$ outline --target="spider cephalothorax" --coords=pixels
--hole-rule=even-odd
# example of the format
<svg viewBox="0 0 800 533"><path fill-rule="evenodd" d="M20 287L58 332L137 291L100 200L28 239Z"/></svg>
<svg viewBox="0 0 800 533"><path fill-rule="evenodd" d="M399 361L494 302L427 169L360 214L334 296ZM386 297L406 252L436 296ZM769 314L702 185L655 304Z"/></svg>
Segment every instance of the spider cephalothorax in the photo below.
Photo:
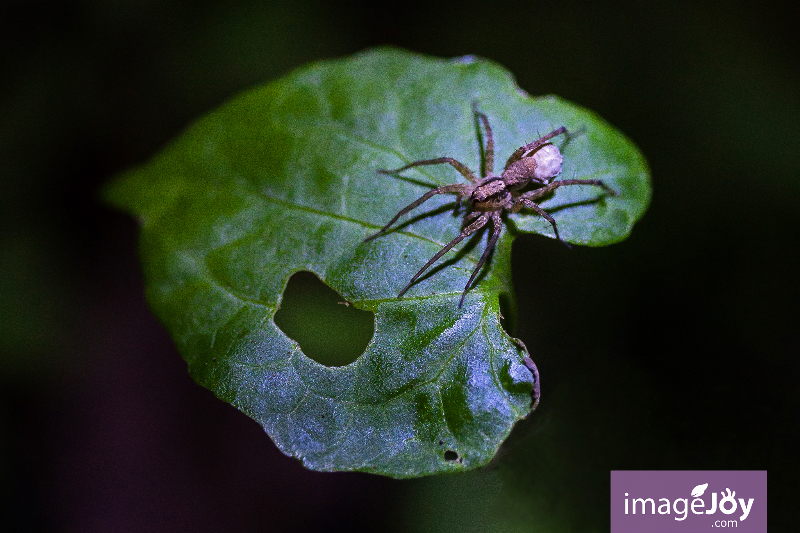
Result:
<svg viewBox="0 0 800 533"><path fill-rule="evenodd" d="M379 170L385 174L394 174L416 166L448 163L468 180L469 184L454 184L434 188L396 214L381 230L364 240L370 240L383 233L402 216L437 194L457 194L459 204L466 200L468 211L464 218L465 225L460 234L433 256L411 279L398 295L402 296L421 275L441 257L457 244L480 229L492 220L493 230L486 247L464 289L459 305L462 305L468 289L493 249L501 233L502 227L501 213L504 209L514 213L523 208L529 208L546 219L552 225L557 239L567 244L560 238L555 220L534 201L565 185L593 185L601 187L611 194L616 194L600 180L586 180L570 179L551 182L561 171L562 157L559 149L547 141L568 131L562 126L536 140L517 149L509 158L500 176L494 175L494 145L492 131L487 117L474 107L474 112L486 131L487 140L483 159L482 178L478 179L465 165L450 157L417 161L393 170ZM523 191L530 183L536 188L528 191Z"/></svg>

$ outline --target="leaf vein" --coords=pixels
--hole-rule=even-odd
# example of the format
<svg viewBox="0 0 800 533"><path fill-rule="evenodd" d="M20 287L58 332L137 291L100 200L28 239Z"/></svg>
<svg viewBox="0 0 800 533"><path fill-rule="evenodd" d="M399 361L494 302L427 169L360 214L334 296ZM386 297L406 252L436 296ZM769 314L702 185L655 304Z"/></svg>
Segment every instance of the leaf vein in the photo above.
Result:
<svg viewBox="0 0 800 533"><path fill-rule="evenodd" d="M351 223L367 228L374 229L381 229L382 226L354 218L314 208L306 205L298 204L272 196L260 191L254 192L261 198L267 201L275 203L289 209L292 209ZM391 233L398 233L415 238L440 246L444 246L445 244L416 233L400 230L396 230Z"/></svg>

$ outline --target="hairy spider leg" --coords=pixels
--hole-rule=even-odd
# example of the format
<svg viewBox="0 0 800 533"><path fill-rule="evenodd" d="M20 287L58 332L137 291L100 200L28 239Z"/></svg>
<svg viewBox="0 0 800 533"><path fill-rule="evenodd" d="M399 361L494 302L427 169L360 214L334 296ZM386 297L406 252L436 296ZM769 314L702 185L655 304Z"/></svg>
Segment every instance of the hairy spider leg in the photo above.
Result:
<svg viewBox="0 0 800 533"><path fill-rule="evenodd" d="M459 195L459 200L466 186L459 184L454 184L452 185L443 186L430 190L421 197L404 208L399 212L382 228L376 233L365 238L364 242L371 240L383 233L403 215L414 209L435 195L439 194L456 193Z"/></svg>
<svg viewBox="0 0 800 533"><path fill-rule="evenodd" d="M571 249L571 245L562 240L559 235L556 223L554 218L537 204L528 198L519 198L514 202L511 213L519 211L523 207L528 207L547 220L551 225L553 227L556 239L558 240L566 246Z"/></svg>
<svg viewBox="0 0 800 533"><path fill-rule="evenodd" d="M515 213L524 207L528 207L547 220L553 228L556 238L571 249L571 246L560 238L554 218L545 211L536 203L532 200L546 195L559 187L567 185L592 185L601 187L613 196L617 194L600 180L588 180L571 179L556 181L537 189L527 192L523 194L515 200L511 208L511 212Z"/></svg>
<svg viewBox="0 0 800 533"><path fill-rule="evenodd" d="M382 169L378 170L379 173L392 175L416 166L429 165L447 163L451 165L471 183L475 184L478 180L472 172L467 166L455 159L450 157L442 157L435 159L417 161L396 169L390 170Z"/></svg>
<svg viewBox="0 0 800 533"><path fill-rule="evenodd" d="M614 190L607 186L602 180L592 179L587 180L575 179L568 179L566 180L560 180L556 181L537 189L524 193L520 198L534 199L548 194L559 187L569 185L590 185L599 186L612 196L616 196L617 194Z"/></svg>
<svg viewBox="0 0 800 533"><path fill-rule="evenodd" d="M562 126L531 143L525 145L517 149L509 158L504 168L506 170L515 162L519 160L527 153L538 148L554 137L562 134L567 133L566 127Z"/></svg>
<svg viewBox="0 0 800 533"><path fill-rule="evenodd" d="M438 252L413 276L408 284L398 293L398 298L402 296L423 273L440 258L457 244L484 226L488 221L490 217L489 213L473 212L465 217L465 221L477 218L479 219L463 229L459 235L454 238L451 242L446 245Z"/></svg>
<svg viewBox="0 0 800 533"><path fill-rule="evenodd" d="M488 117L477 109L477 103L473 103L473 111L482 123L486 132L487 140L484 155L484 162L482 176L486 177L493 174L494 160L494 145L492 129L489 124Z"/></svg>
<svg viewBox="0 0 800 533"><path fill-rule="evenodd" d="M502 221L498 210L491 213L491 217L493 225L493 233L488 242L486 248L467 283L464 288L459 304L459 309L462 305L465 297L470 286L490 254L500 236L502 229Z"/></svg>

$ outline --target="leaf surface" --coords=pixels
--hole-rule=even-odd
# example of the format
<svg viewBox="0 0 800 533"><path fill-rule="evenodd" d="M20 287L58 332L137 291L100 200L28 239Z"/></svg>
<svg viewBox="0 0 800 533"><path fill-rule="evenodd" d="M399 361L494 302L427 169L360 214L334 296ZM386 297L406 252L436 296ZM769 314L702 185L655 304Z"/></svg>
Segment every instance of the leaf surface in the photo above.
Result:
<svg viewBox="0 0 800 533"><path fill-rule="evenodd" d="M106 191L109 201L137 216L142 224L141 251L149 303L171 333L195 380L260 423L282 451L318 471L353 470L405 477L475 468L489 461L511 429L531 408L534 379L521 360L527 353L500 326L500 296L513 302L510 271L510 244L518 231L552 234L551 226L533 213L512 214L494 253L459 309L460 294L485 245L485 231L464 241L399 299L395 296L423 263L459 232L464 211L455 211L453 195L438 195L399 222L398 229L368 242L363 240L431 187L464 181L449 165L419 167L391 176L376 173L379 168L395 168L416 160L454 156L478 173L480 154L472 102L488 116L495 135L496 171L516 148L561 125L580 133L559 144L564 156L564 178L601 178L619 194L613 197L600 194L595 186L563 187L541 204L556 218L564 240L598 247L624 239L649 202L649 178L643 158L631 143L592 113L554 97L531 98L516 87L510 74L492 62L471 58L440 60L382 48L345 59L317 63L240 96L199 120L149 163L122 176ZM375 333L365 352L353 364L328 368L309 358L272 321L289 277L300 270L312 272L358 308L375 312Z"/></svg>

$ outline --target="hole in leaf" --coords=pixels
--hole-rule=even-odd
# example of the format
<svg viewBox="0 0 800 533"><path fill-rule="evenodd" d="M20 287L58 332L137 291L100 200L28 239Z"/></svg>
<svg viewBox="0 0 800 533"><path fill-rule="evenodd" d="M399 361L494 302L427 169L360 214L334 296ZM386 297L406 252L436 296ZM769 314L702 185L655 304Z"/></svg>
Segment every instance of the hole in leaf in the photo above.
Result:
<svg viewBox="0 0 800 533"><path fill-rule="evenodd" d="M274 317L275 324L289 337L298 343L304 354L323 365L330 367L344 366L353 362L364 352L374 333L374 313L357 309L350 305L345 305L343 297L325 284L316 276L309 272L298 272L291 277L284 292L280 307Z"/></svg>
<svg viewBox="0 0 800 533"><path fill-rule="evenodd" d="M456 452L451 450L447 450L444 454L444 459L447 461L457 461L459 457L457 453Z"/></svg>

